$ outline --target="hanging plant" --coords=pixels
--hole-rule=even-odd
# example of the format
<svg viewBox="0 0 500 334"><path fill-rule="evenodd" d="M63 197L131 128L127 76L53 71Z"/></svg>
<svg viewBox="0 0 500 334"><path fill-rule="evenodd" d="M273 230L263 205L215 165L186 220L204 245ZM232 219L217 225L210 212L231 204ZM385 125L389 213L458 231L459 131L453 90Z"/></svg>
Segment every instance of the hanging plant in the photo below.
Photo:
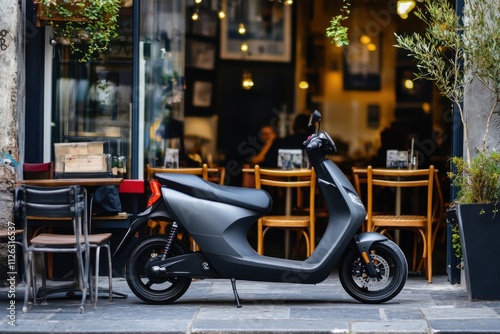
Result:
<svg viewBox="0 0 500 334"><path fill-rule="evenodd" d="M343 4L341 8L341 14L334 16L330 22L330 27L326 27L326 36L331 39L331 43L336 45L340 47L340 46L349 44L348 34L348 28L342 25L342 21L349 19L350 9L349 10L350 4L349 0L343 0Z"/></svg>
<svg viewBox="0 0 500 334"><path fill-rule="evenodd" d="M78 54L81 62L89 61L92 57L104 53L108 48L109 42L118 35L116 31L118 26L118 17L121 5L121 0L87 0L83 1L73 0L33 0L37 7L37 18L52 26L55 38L69 44L72 52Z"/></svg>

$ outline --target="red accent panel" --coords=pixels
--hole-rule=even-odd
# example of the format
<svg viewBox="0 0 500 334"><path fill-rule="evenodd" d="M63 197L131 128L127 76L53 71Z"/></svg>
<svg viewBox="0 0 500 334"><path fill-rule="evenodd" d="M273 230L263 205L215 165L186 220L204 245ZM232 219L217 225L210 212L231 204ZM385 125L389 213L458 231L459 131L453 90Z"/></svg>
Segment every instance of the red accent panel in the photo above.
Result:
<svg viewBox="0 0 500 334"><path fill-rule="evenodd" d="M144 180L126 179L125 179L120 183L119 188L119 192L122 193L140 194L144 194L145 190L144 189Z"/></svg>

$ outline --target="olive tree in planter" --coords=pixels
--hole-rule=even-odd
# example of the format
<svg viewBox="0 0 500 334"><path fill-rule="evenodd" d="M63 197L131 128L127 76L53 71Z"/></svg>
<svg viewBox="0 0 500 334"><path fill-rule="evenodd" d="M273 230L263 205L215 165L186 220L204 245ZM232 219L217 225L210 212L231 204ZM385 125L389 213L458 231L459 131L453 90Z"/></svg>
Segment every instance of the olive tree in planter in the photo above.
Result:
<svg viewBox="0 0 500 334"><path fill-rule="evenodd" d="M416 59L419 72L415 74L418 79L426 79L434 81L442 94L450 99L458 108L464 131L464 157L452 157L451 161L456 171L448 173L454 186L458 186L458 195L453 207L457 215L459 228L459 237L463 259L468 296L471 300L484 299L500 300L500 277L496 257L500 252L500 244L497 239L500 234L500 213L498 212L500 191L500 162L499 143L489 146L491 124L500 121L498 110L500 98L500 11L496 0L465 0L463 18L458 16L447 0L420 0L425 3L424 8L417 9L416 14L427 25L424 36L417 33L407 36L396 35L397 47L407 50L410 56ZM479 86L487 93L487 97L476 101L467 100L470 96L470 90ZM484 131L479 144L472 139L471 131ZM478 126L476 120L482 120L482 125ZM498 137L498 128L493 135Z"/></svg>
<svg viewBox="0 0 500 334"><path fill-rule="evenodd" d="M121 0L33 0L37 7L37 16L38 20L43 21L52 26L55 38L69 44L72 52L78 54L80 62L85 62L89 60L94 56L104 53L107 49L110 41L117 36L118 18L121 5Z"/></svg>

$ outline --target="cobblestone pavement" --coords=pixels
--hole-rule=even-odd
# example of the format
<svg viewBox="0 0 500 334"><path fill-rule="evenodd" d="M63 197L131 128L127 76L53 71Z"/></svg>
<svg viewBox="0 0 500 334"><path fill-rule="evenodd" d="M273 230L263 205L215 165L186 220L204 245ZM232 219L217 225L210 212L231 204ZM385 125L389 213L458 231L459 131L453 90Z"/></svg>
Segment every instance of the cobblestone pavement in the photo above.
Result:
<svg viewBox="0 0 500 334"><path fill-rule="evenodd" d="M237 285L243 308L236 308L230 280L195 280L184 296L172 305L149 305L142 302L131 292L123 278L114 278L114 290L128 294L128 299L116 299L110 304L105 296L100 297L97 308L87 305L83 314L78 313L79 298L70 298L63 294L51 297L46 305L33 305L26 314L21 313L22 299L22 286L18 289L15 302L16 309L14 313L8 310L11 301L8 297L5 288L0 292L0 304L4 314L0 326L0 333L185 333L391 333L500 333L500 301L469 301L463 286L450 284L445 276L435 276L433 284L428 284L423 277L410 277L403 291L393 300L383 304L372 305L362 304L353 299L342 288L335 273L318 285L307 285L238 281ZM8 325L12 314L15 318L15 326ZM100 286L107 286L104 278Z"/></svg>

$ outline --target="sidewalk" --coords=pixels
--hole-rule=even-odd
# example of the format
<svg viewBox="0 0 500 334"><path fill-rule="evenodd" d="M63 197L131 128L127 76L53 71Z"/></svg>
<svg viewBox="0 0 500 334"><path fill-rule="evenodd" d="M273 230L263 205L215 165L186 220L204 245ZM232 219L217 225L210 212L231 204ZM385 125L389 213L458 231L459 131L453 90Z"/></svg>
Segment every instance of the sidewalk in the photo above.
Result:
<svg viewBox="0 0 500 334"><path fill-rule="evenodd" d="M25 314L21 313L22 301L22 292L18 291L16 298L15 326L8 325L9 301L5 287L0 293L0 306L4 313L0 326L0 333L163 333L338 333L500 333L500 302L470 302L462 285L449 285L446 276L434 276L434 284L428 284L423 277L410 277L403 291L393 300L384 304L372 305L360 304L343 291L335 273L318 285L307 285L238 281L237 286L243 308L236 308L229 280L196 280L182 298L170 305L147 305L132 294L123 278L114 278L114 290L128 294L128 299L115 299L111 305L104 296L99 299L97 308L87 304L84 314L78 314L78 298L70 298L63 295L59 298L50 298L47 305L35 305ZM103 279L100 286L107 286Z"/></svg>

